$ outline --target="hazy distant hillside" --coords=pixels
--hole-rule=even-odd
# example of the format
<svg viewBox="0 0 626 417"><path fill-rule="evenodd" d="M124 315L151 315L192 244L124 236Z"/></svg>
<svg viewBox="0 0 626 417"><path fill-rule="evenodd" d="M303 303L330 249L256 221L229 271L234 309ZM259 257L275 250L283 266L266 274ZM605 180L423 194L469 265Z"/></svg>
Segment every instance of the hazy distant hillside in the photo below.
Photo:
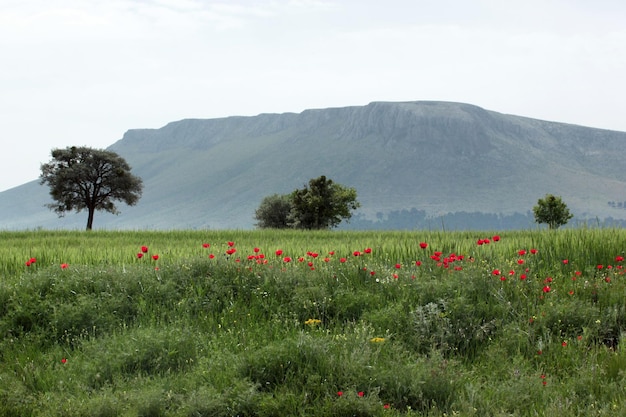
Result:
<svg viewBox="0 0 626 417"><path fill-rule="evenodd" d="M405 227L421 227L435 217L456 212L475 213L462 218L459 228L484 228L483 219L501 217L492 227L501 227L502 217L512 218L526 216L538 199L547 193L560 194L578 218L625 218L626 178L623 162L626 155L626 133L584 127L501 114L466 104L443 102L375 103L366 106L310 110L297 114L264 114L257 116L173 122L159 129L132 129L109 148L124 156L145 183L144 195L137 207L122 207L120 217L96 213L94 228L252 228L254 210L264 196L275 193L286 193L303 186L310 178L325 175L340 183L356 188L362 205L357 217L361 224L377 227L399 213L408 216ZM60 221L42 205L48 201L47 189L34 182L0 193L0 215L3 227L83 227L87 215L70 216Z"/></svg>

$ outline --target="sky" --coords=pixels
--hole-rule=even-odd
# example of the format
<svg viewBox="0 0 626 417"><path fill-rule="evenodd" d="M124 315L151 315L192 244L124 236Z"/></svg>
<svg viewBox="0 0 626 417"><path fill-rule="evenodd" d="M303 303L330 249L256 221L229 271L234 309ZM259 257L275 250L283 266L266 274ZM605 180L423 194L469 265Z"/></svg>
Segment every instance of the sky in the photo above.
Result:
<svg viewBox="0 0 626 417"><path fill-rule="evenodd" d="M403 101L436 100L461 102L508 114L626 132L626 2L622 0L138 0L0 0L0 136L0 192L39 178L41 164L49 161L52 148L87 146L103 149L121 139L128 129L159 128L170 122L190 118L214 118L303 111L307 109L366 105L374 101Z"/></svg>

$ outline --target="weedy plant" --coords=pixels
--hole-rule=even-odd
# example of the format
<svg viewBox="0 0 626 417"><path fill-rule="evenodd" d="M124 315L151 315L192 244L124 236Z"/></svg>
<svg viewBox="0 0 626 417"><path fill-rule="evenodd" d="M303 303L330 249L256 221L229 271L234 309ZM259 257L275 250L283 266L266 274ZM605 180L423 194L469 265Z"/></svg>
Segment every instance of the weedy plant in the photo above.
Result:
<svg viewBox="0 0 626 417"><path fill-rule="evenodd" d="M480 232L326 232L285 231L57 232L45 231L1 232L0 277L0 416L264 416L287 415L327 416L462 415L619 415L625 404L626 357L622 341L626 322L624 262L625 231L612 229L571 229L554 231Z"/></svg>

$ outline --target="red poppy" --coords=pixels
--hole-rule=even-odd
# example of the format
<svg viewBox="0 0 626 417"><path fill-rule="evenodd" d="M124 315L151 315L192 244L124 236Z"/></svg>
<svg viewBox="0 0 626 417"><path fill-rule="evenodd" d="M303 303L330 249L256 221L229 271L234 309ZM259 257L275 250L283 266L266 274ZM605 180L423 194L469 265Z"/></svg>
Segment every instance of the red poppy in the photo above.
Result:
<svg viewBox="0 0 626 417"><path fill-rule="evenodd" d="M520 280L525 280L527 277L527 275L525 274L521 274L520 276Z"/></svg>
<svg viewBox="0 0 626 417"><path fill-rule="evenodd" d="M518 255L521 256L525 255L528 252L524 249L522 249L518 251Z"/></svg>
<svg viewBox="0 0 626 417"><path fill-rule="evenodd" d="M209 259L214 259L215 255L213 254L209 254Z"/></svg>
<svg viewBox="0 0 626 417"><path fill-rule="evenodd" d="M358 251L354 251L353 254L354 257L362 255L360 254L362 253Z"/></svg>
<svg viewBox="0 0 626 417"><path fill-rule="evenodd" d="M363 397L364 396L364 392L363 391L359 391L358 394L359 397Z"/></svg>
<svg viewBox="0 0 626 417"><path fill-rule="evenodd" d="M284 252L280 249L279 249L275 251L276 256L281 256L283 253Z"/></svg>
<svg viewBox="0 0 626 417"><path fill-rule="evenodd" d="M428 243L424 242L420 242L419 245L421 249L426 249L428 247Z"/></svg>
<svg viewBox="0 0 626 417"><path fill-rule="evenodd" d="M284 257L283 260L286 264L287 263L291 262L292 258L290 257Z"/></svg>
<svg viewBox="0 0 626 417"><path fill-rule="evenodd" d="M495 276L499 276L501 273L499 269L494 269L492 272L493 275Z"/></svg>
<svg viewBox="0 0 626 417"><path fill-rule="evenodd" d="M235 248L232 247L227 250L226 249L226 253L227 255L231 255L233 254L237 251L236 248Z"/></svg>
<svg viewBox="0 0 626 417"><path fill-rule="evenodd" d="M227 243L229 247L233 247L235 244L234 242L230 241L227 242Z"/></svg>
<svg viewBox="0 0 626 417"><path fill-rule="evenodd" d="M383 407L385 409L389 409L390 408L390 404L384 404Z"/></svg>
<svg viewBox="0 0 626 417"><path fill-rule="evenodd" d="M252 250L256 253L260 252L260 248L256 247Z"/></svg>
<svg viewBox="0 0 626 417"><path fill-rule="evenodd" d="M415 262L416 267L417 266L421 266L422 264L422 262L418 260L418 261Z"/></svg>
<svg viewBox="0 0 626 417"><path fill-rule="evenodd" d="M615 259L616 262L620 262L624 261L624 256L616 256Z"/></svg>
<svg viewBox="0 0 626 417"><path fill-rule="evenodd" d="M61 269L66 269L70 266L66 263L63 263L60 265Z"/></svg>
<svg viewBox="0 0 626 417"><path fill-rule="evenodd" d="M372 276L376 275L375 274L375 271L371 271L370 274Z"/></svg>
<svg viewBox="0 0 626 417"><path fill-rule="evenodd" d="M203 248L209 248L210 246L210 244L208 243L204 243L202 244Z"/></svg>
<svg viewBox="0 0 626 417"><path fill-rule="evenodd" d="M327 253L331 256L335 254L335 252L333 251L329 251L329 253Z"/></svg>
<svg viewBox="0 0 626 417"><path fill-rule="evenodd" d="M569 263L568 259L564 259L562 262L564 263L562 264L568 264Z"/></svg>
<svg viewBox="0 0 626 417"><path fill-rule="evenodd" d="M400 269L401 268L401 264L399 263L398 262L395 266L396 269Z"/></svg>
<svg viewBox="0 0 626 417"><path fill-rule="evenodd" d="M500 236L498 235L494 235L492 238L494 242L498 242L500 240Z"/></svg>
<svg viewBox="0 0 626 417"><path fill-rule="evenodd" d="M483 239L479 239L477 242L477 245L483 245L484 243Z"/></svg>
<svg viewBox="0 0 626 417"><path fill-rule="evenodd" d="M138 254L136 255L138 259L141 259L142 258L144 254L142 252L138 252L140 253L136 253Z"/></svg>
<svg viewBox="0 0 626 417"><path fill-rule="evenodd" d="M148 247L146 246L141 246L141 252L146 253L148 252Z"/></svg>
<svg viewBox="0 0 626 417"><path fill-rule="evenodd" d="M372 251L372 249L368 247L369 248L365 248L364 251L365 254L370 254Z"/></svg>
<svg viewBox="0 0 626 417"><path fill-rule="evenodd" d="M62 358L61 361L62 364L66 364L67 360L66 358Z"/></svg>
<svg viewBox="0 0 626 417"><path fill-rule="evenodd" d="M543 290L544 293L547 293L551 291L551 290L550 286L546 286L548 285L544 286L542 290Z"/></svg>
<svg viewBox="0 0 626 417"><path fill-rule="evenodd" d="M533 255L537 253L539 251L536 249L532 248L531 250L530 248L530 253L533 254Z"/></svg>
<svg viewBox="0 0 626 417"><path fill-rule="evenodd" d="M343 391L338 391L337 394L340 398L343 394Z"/></svg>
<svg viewBox="0 0 626 417"><path fill-rule="evenodd" d="M342 257L341 259L340 257L340 262L343 263L344 263L348 260L344 257Z"/></svg>
<svg viewBox="0 0 626 417"><path fill-rule="evenodd" d="M152 254L152 259L155 260L155 261L159 259L159 255L158 254L154 254L153 256Z"/></svg>

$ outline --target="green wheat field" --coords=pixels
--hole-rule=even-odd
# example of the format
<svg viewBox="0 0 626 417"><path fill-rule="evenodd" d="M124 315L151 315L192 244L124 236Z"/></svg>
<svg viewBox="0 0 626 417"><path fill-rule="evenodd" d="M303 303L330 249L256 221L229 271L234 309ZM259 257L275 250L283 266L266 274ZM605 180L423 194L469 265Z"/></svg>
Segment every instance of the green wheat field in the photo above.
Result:
<svg viewBox="0 0 626 417"><path fill-rule="evenodd" d="M606 416L626 415L626 351L623 336L626 326L626 231L619 229L571 229L494 232L192 231L32 231L0 233L0 416Z"/></svg>

